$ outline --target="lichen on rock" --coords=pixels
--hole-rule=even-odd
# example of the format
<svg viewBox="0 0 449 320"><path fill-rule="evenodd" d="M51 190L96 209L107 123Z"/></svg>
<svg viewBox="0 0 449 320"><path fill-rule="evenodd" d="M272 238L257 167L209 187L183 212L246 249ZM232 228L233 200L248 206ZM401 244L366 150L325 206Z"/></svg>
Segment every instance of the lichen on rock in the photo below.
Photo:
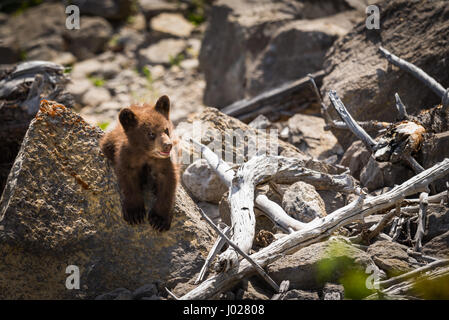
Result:
<svg viewBox="0 0 449 320"><path fill-rule="evenodd" d="M21 148L8 178L6 186L0 201L0 298L47 299L76 298L90 298L122 286L131 290L158 280L174 285L192 277L199 271L213 239L210 229L200 218L200 214L196 205L183 189L179 187L174 208L175 214L171 229L164 233L155 232L149 224L130 226L122 219L120 194L116 178L111 164L100 150L97 140L104 134L99 128L90 126L78 115L62 105L42 99L40 110L32 121L23 141ZM80 290L68 290L65 285L68 276L65 272L68 265L78 266L80 273ZM155 197L147 190L148 206Z"/></svg>

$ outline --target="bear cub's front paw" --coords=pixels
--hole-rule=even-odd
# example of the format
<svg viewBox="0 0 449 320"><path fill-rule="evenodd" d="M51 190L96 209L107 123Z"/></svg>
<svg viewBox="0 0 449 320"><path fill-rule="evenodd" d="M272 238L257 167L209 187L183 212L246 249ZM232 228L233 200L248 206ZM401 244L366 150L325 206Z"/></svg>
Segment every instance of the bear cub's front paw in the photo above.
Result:
<svg viewBox="0 0 449 320"><path fill-rule="evenodd" d="M139 224L143 223L145 218L145 207L143 206L125 206L124 211L124 220L130 224L130 225Z"/></svg>
<svg viewBox="0 0 449 320"><path fill-rule="evenodd" d="M161 232L170 230L170 228L172 218L166 215L162 215L158 213L154 210L154 209L149 212L148 219L151 226L156 230Z"/></svg>

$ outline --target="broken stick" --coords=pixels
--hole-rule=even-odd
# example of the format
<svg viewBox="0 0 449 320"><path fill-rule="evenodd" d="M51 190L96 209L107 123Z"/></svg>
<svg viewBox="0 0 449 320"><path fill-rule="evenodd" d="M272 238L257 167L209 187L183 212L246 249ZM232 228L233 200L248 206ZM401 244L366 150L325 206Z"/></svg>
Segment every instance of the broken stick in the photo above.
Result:
<svg viewBox="0 0 449 320"><path fill-rule="evenodd" d="M397 66L403 70L408 72L422 82L428 87L436 94L442 99L442 103L445 108L449 107L449 88L446 89L432 77L420 68L411 63L404 60L391 53L383 47L379 47L379 50L385 57L389 62Z"/></svg>
<svg viewBox="0 0 449 320"><path fill-rule="evenodd" d="M203 217L219 235L220 236L243 257L249 262L269 285L275 289L275 292L280 292L280 288L279 287L268 275L263 269L263 268L256 263L253 259L244 252L225 235L212 221L204 212L201 208L200 211Z"/></svg>
<svg viewBox="0 0 449 320"><path fill-rule="evenodd" d="M446 176L449 172L449 159L446 159L441 162L397 186L385 193L374 197L363 198L363 195L357 200L335 211L324 218L316 219L307 224L305 228L283 237L275 241L268 246L251 255L251 258L259 265L263 267L283 257L287 254L291 254L302 248L323 240L329 237L335 230L376 212L390 208L408 196L424 191L428 184L439 178ZM245 260L238 265L234 267L226 273L221 273L205 281L196 288L179 298L183 300L200 299L207 299L215 296L221 292L230 288L242 279L247 276L254 273L254 267Z"/></svg>

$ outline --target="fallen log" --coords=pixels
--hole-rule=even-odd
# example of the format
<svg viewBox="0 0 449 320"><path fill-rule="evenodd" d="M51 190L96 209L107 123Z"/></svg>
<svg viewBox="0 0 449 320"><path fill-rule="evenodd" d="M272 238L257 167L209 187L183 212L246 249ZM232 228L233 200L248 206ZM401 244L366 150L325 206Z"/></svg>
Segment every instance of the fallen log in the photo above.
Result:
<svg viewBox="0 0 449 320"><path fill-rule="evenodd" d="M305 77L298 80L286 83L274 89L262 93L250 99L244 99L236 102L220 110L224 113L247 123L262 114L266 116L271 120L277 120L279 113L288 112L292 115L308 107L310 103L316 101L314 94L310 87L309 77ZM324 71L318 71L312 75L320 82L324 76Z"/></svg>
<svg viewBox="0 0 449 320"><path fill-rule="evenodd" d="M430 183L436 179L446 176L449 172L449 159L446 159L385 193L374 197L367 197L363 194L356 200L344 207L337 210L325 217L320 219L316 219L309 223L302 229L285 236L250 256L257 264L263 267L277 260L287 254L290 254L302 248L317 242L322 241L330 236L337 229L376 212L390 208L395 205L406 197L424 191ZM205 281L201 285L179 298L183 300L196 299L207 299L215 296L221 292L230 288L248 275L255 273L252 265L243 260L240 264L235 266L227 272L221 273Z"/></svg>

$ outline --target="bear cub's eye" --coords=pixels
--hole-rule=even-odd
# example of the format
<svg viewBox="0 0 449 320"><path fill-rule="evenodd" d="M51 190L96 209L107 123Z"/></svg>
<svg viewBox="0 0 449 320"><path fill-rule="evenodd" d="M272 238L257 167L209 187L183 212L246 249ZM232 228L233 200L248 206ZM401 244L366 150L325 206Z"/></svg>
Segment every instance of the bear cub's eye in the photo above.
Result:
<svg viewBox="0 0 449 320"><path fill-rule="evenodd" d="M168 136L169 135L169 131L168 128L164 130L164 134L165 132Z"/></svg>
<svg viewBox="0 0 449 320"><path fill-rule="evenodd" d="M150 139L155 139L156 135L152 132L150 132L149 131L148 136Z"/></svg>

